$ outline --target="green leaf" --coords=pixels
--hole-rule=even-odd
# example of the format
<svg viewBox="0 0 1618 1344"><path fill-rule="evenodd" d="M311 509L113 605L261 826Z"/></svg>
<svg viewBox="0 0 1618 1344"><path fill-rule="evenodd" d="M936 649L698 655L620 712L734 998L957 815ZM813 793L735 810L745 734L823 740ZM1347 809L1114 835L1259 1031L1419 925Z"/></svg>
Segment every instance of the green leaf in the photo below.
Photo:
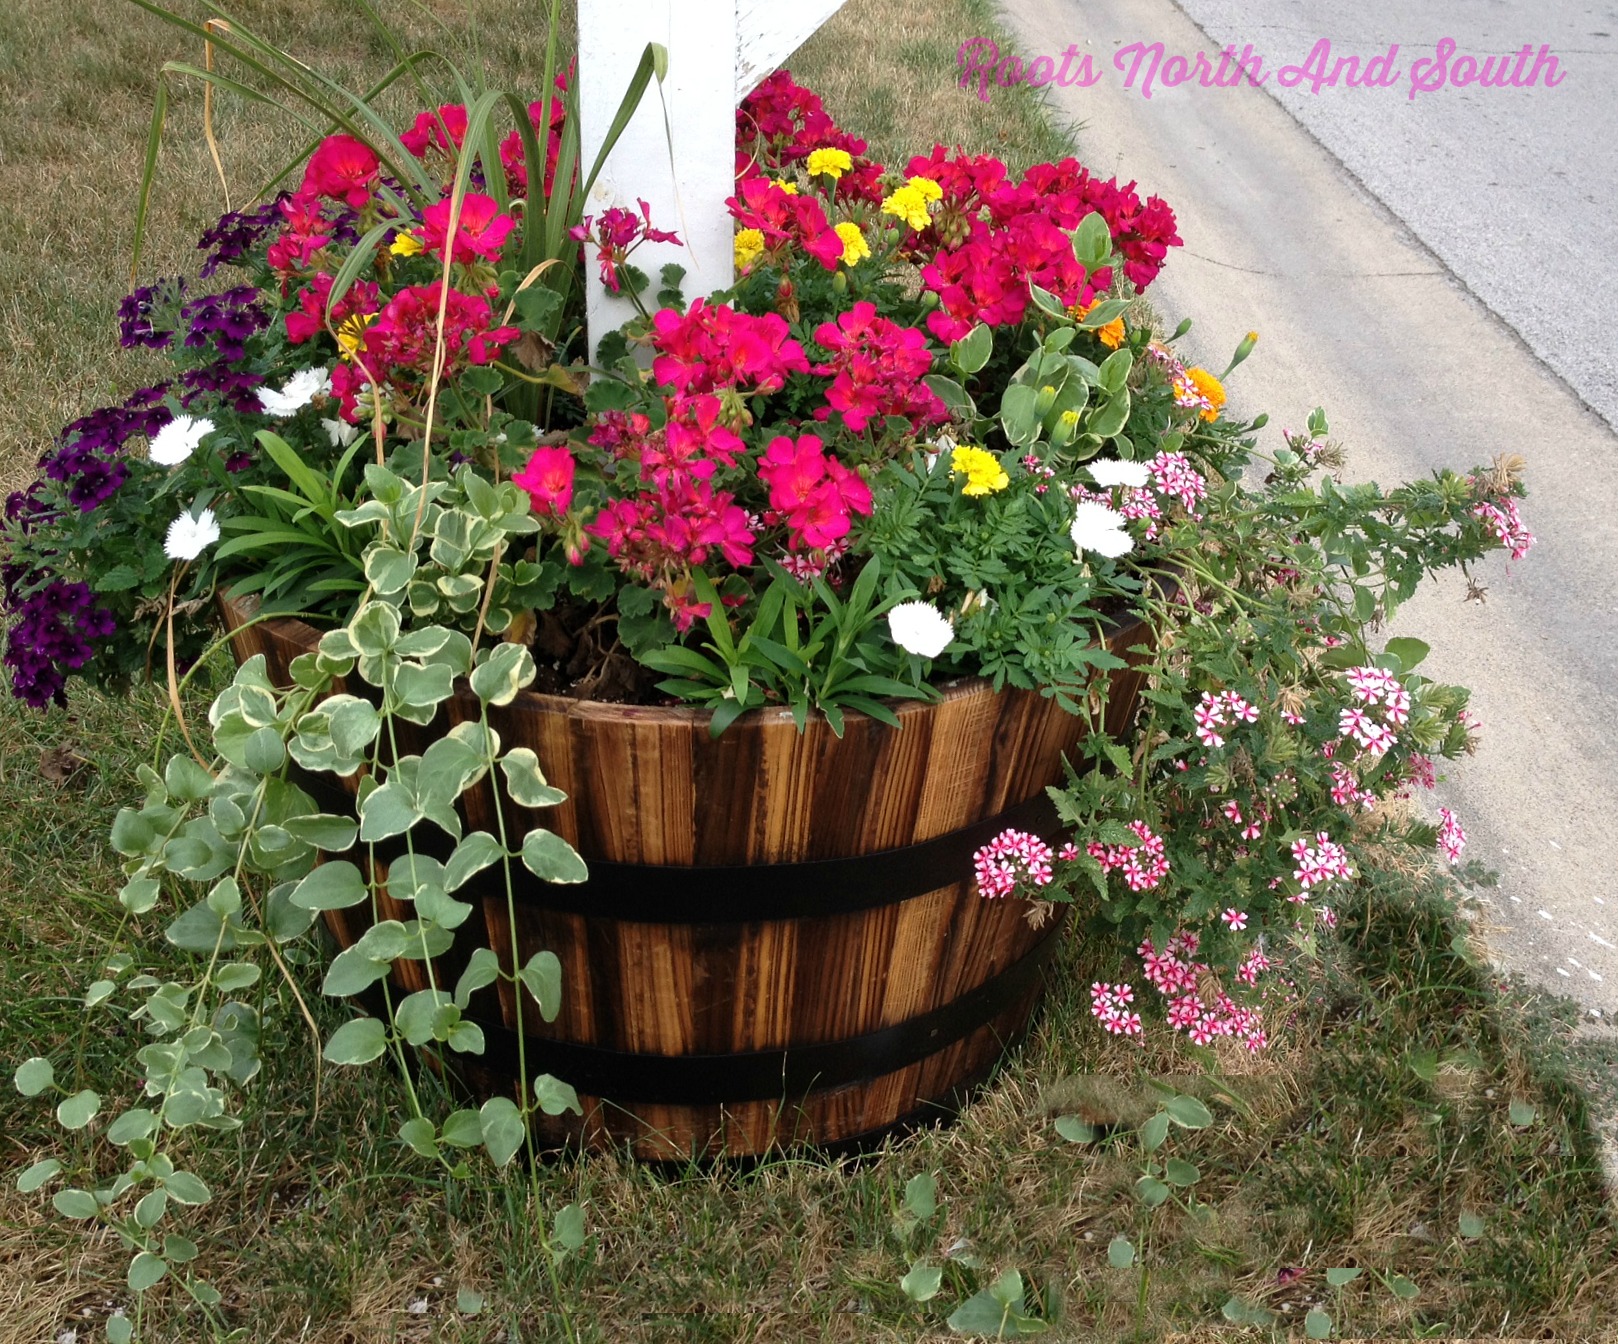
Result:
<svg viewBox="0 0 1618 1344"><path fill-rule="evenodd" d="M151 1191L138 1202L134 1211L135 1222L141 1227L149 1230L158 1224L166 1212L169 1198L165 1190L158 1188Z"/></svg>
<svg viewBox="0 0 1618 1344"><path fill-rule="evenodd" d="M538 1003L542 1017L547 1022L553 1022L561 1009L562 970L560 961L554 953L547 950L535 953L521 969L519 977Z"/></svg>
<svg viewBox="0 0 1618 1344"><path fill-rule="evenodd" d="M402 1141L418 1155L429 1159L436 1158L439 1151L432 1122L424 1117L417 1116L404 1121L399 1127L399 1135Z"/></svg>
<svg viewBox="0 0 1618 1344"><path fill-rule="evenodd" d="M513 1101L505 1097L495 1097L484 1103L479 1113L484 1145L491 1159L498 1168L509 1163L523 1145L524 1129L521 1114Z"/></svg>
<svg viewBox="0 0 1618 1344"><path fill-rule="evenodd" d="M1083 218L1071 238L1076 259L1089 271L1105 264L1112 251L1111 231L1103 215L1097 211L1092 211Z"/></svg>
<svg viewBox="0 0 1618 1344"><path fill-rule="evenodd" d="M178 1170L163 1178L161 1183L175 1201L183 1204L195 1206L208 1202L211 1198L211 1191L206 1184L190 1172Z"/></svg>
<svg viewBox="0 0 1618 1344"><path fill-rule="evenodd" d="M1141 1125L1139 1129L1142 1145L1148 1152L1154 1151L1165 1142L1168 1134L1170 1118L1167 1111L1163 1110L1156 1113Z"/></svg>
<svg viewBox="0 0 1618 1344"><path fill-rule="evenodd" d="M132 1344L133 1336L133 1322L120 1310L107 1318L105 1325L108 1344Z"/></svg>
<svg viewBox="0 0 1618 1344"><path fill-rule="evenodd" d="M108 1125L105 1136L110 1143L121 1146L149 1136L157 1128L158 1120L152 1111L142 1108L135 1108L123 1112Z"/></svg>
<svg viewBox="0 0 1618 1344"><path fill-rule="evenodd" d="M139 915L150 911L156 904L161 892L160 884L156 879L147 877L136 877L125 884L118 896L121 905L132 914Z"/></svg>
<svg viewBox="0 0 1618 1344"><path fill-rule="evenodd" d="M980 371L991 356L993 343L991 330L986 324L978 323L967 335L951 344L951 361L962 373L970 375Z"/></svg>
<svg viewBox="0 0 1618 1344"><path fill-rule="evenodd" d="M53 1207L64 1217L76 1220L82 1220L95 1217L101 1208L91 1192L80 1189L73 1188L56 1192L52 1199Z"/></svg>
<svg viewBox="0 0 1618 1344"><path fill-rule="evenodd" d="M474 874L505 857L505 851L493 835L484 831L474 831L463 838L444 866L441 884L447 893L458 889Z"/></svg>
<svg viewBox="0 0 1618 1344"><path fill-rule="evenodd" d="M364 576L379 596L388 596L402 591L416 572L419 558L412 552L405 552L377 542L365 552L363 564Z"/></svg>
<svg viewBox="0 0 1618 1344"><path fill-rule="evenodd" d="M84 1089L72 1095L60 1103L56 1111L57 1120L65 1129L76 1130L84 1128L100 1111L100 1097L95 1091Z"/></svg>
<svg viewBox="0 0 1618 1344"><path fill-rule="evenodd" d="M1521 1128L1533 1125L1537 1118L1537 1110L1531 1103L1519 1098L1513 1098L1510 1103L1509 1110L1509 1120L1513 1126Z"/></svg>
<svg viewBox="0 0 1618 1344"><path fill-rule="evenodd" d="M1006 1315L1004 1307L987 1292L980 1292L962 1303L948 1318L947 1324L950 1329L959 1333L991 1336L997 1339L1004 1337L1003 1327Z"/></svg>
<svg viewBox="0 0 1618 1344"><path fill-rule="evenodd" d="M468 1316L476 1316L483 1310L485 1303L484 1297L473 1289L461 1288L457 1290L456 1304L457 1310L460 1314Z"/></svg>
<svg viewBox="0 0 1618 1344"><path fill-rule="evenodd" d="M333 960L322 986L322 993L332 997L345 998L360 992L387 975L390 968L388 961L374 960L357 945L343 951Z"/></svg>
<svg viewBox="0 0 1618 1344"><path fill-rule="evenodd" d="M141 1251L132 1259L128 1272L128 1284L131 1290L138 1293L147 1291L163 1278L168 1268L167 1262L147 1251Z"/></svg>
<svg viewBox="0 0 1618 1344"><path fill-rule="evenodd" d="M566 800L567 795L562 791L549 786L541 770L537 755L530 748L518 747L507 752L500 762L500 767L506 778L508 792L513 801L524 807L537 808L554 806Z"/></svg>
<svg viewBox="0 0 1618 1344"><path fill-rule="evenodd" d="M59 1159L49 1158L35 1163L18 1175L16 1182L16 1189L22 1193L31 1193L41 1188L61 1171L63 1164Z"/></svg>
<svg viewBox="0 0 1618 1344"><path fill-rule="evenodd" d="M1327 1339L1331 1336L1333 1325L1331 1317L1323 1310L1315 1308L1306 1313L1304 1322L1305 1332L1309 1339L1320 1340Z"/></svg>
<svg viewBox="0 0 1618 1344"><path fill-rule="evenodd" d="M85 1008L93 1008L108 998L116 989L115 981L103 979L92 983L87 990L83 1000Z"/></svg>
<svg viewBox="0 0 1618 1344"><path fill-rule="evenodd" d="M941 1288L943 1272L942 1267L930 1265L923 1261L913 1265L900 1281L900 1287L911 1300L919 1303L928 1301L937 1295Z"/></svg>
<svg viewBox="0 0 1618 1344"><path fill-rule="evenodd" d="M1469 1239L1476 1239L1483 1236L1485 1229L1485 1223L1482 1217L1472 1211L1463 1211L1459 1218L1459 1230L1462 1237Z"/></svg>
<svg viewBox="0 0 1618 1344"><path fill-rule="evenodd" d="M54 1083L54 1068L49 1060L35 1056L20 1064L14 1074L14 1084L19 1093L27 1097L39 1095Z"/></svg>
<svg viewBox="0 0 1618 1344"><path fill-rule="evenodd" d="M1387 1286L1394 1295L1402 1300L1414 1300L1419 1294L1419 1287L1411 1280L1403 1275L1395 1274L1386 1280Z"/></svg>
<svg viewBox="0 0 1618 1344"><path fill-rule="evenodd" d="M566 1251L576 1251L584 1246L586 1238L586 1227L584 1213L578 1204L570 1204L558 1211L553 1224L553 1239Z"/></svg>
<svg viewBox="0 0 1618 1344"><path fill-rule="evenodd" d="M1057 1117L1054 1128L1061 1137L1072 1143L1087 1144L1095 1142L1101 1135L1099 1130L1079 1117L1071 1114Z"/></svg>
<svg viewBox="0 0 1618 1344"><path fill-rule="evenodd" d="M237 993L252 986L259 980L261 973L259 965L249 962L238 962L223 965L216 972L214 978L215 989L225 993Z"/></svg>
<svg viewBox="0 0 1618 1344"><path fill-rule="evenodd" d="M1274 1322L1276 1314L1266 1308L1233 1295L1224 1304L1221 1311L1224 1318L1236 1324L1266 1326Z"/></svg>
<svg viewBox="0 0 1618 1344"><path fill-rule="evenodd" d="M907 1181L904 1194L904 1205L917 1220L927 1220L935 1215L937 1204L936 1196L937 1190L935 1178L929 1173L918 1173Z"/></svg>
<svg viewBox="0 0 1618 1344"><path fill-rule="evenodd" d="M558 883L580 883L589 879L587 866L571 845L561 837L543 828L536 828L523 837L522 856L525 867L544 881Z"/></svg>
<svg viewBox="0 0 1618 1344"><path fill-rule="evenodd" d="M1170 1184L1184 1188L1194 1185L1200 1178L1201 1173L1194 1164L1178 1158L1169 1158L1165 1165L1164 1177Z"/></svg>
<svg viewBox="0 0 1618 1344"><path fill-rule="evenodd" d="M1358 1278L1364 1272L1362 1268L1356 1267L1335 1267L1326 1269L1326 1278L1329 1285L1333 1287L1342 1287Z"/></svg>
<svg viewBox="0 0 1618 1344"><path fill-rule="evenodd" d="M1430 646L1421 640L1409 637L1389 639L1385 647L1386 652L1393 655L1398 661L1403 674L1408 674L1424 660L1430 652Z"/></svg>
<svg viewBox="0 0 1618 1344"><path fill-rule="evenodd" d="M575 1088L547 1073L537 1075L533 1083L533 1101L548 1115L559 1115L566 1111L583 1114Z"/></svg>
<svg viewBox="0 0 1618 1344"><path fill-rule="evenodd" d="M329 860L318 865L291 891L290 900L297 907L312 911L322 911L352 907L366 900L369 894L367 886L357 866L345 860Z"/></svg>
<svg viewBox="0 0 1618 1344"><path fill-rule="evenodd" d="M497 954L488 948L478 948L471 954L465 969L457 982L454 995L456 1004L463 1009L469 1006L471 995L477 990L494 983L499 974L499 960Z"/></svg>
<svg viewBox="0 0 1618 1344"><path fill-rule="evenodd" d="M173 1263L188 1263L197 1257L198 1249L195 1243L186 1238L168 1233L163 1239L163 1257Z"/></svg>
<svg viewBox="0 0 1618 1344"><path fill-rule="evenodd" d="M1170 1187L1162 1181L1151 1175L1142 1175L1135 1183L1136 1192L1146 1206L1150 1208L1158 1207L1166 1201L1170 1193Z"/></svg>
<svg viewBox="0 0 1618 1344"><path fill-rule="evenodd" d="M444 1142L459 1148L474 1148L483 1142L480 1112L469 1109L462 1109L454 1112L444 1121L441 1137Z"/></svg>
<svg viewBox="0 0 1618 1344"><path fill-rule="evenodd" d="M280 824L297 839L327 852L342 852L352 847L357 836L357 824L350 818L327 814L318 814L310 816L289 818Z"/></svg>
<svg viewBox="0 0 1618 1344"><path fill-rule="evenodd" d="M261 775L271 775L278 771L286 760L286 753L281 734L276 728L265 726L255 730L248 736L243 751L243 759L247 768Z"/></svg>
<svg viewBox="0 0 1618 1344"><path fill-rule="evenodd" d="M525 646L504 642L495 646L484 661L471 672L469 680L472 691L481 701L498 706L509 704L521 689L532 682L537 672L532 656Z"/></svg>
<svg viewBox="0 0 1618 1344"><path fill-rule="evenodd" d="M373 843L409 831L424 815L419 803L407 793L402 783L396 782L390 777L390 781L367 794L359 805L360 819L359 839L366 843Z"/></svg>
<svg viewBox="0 0 1618 1344"><path fill-rule="evenodd" d="M1165 1111L1175 1124L1187 1129L1203 1129L1212 1125L1213 1117L1207 1106L1196 1097L1181 1094L1166 1098L1163 1104Z"/></svg>
<svg viewBox="0 0 1618 1344"><path fill-rule="evenodd" d="M164 777L165 788L170 796L181 802L194 802L205 798L213 787L214 779L204 767L188 755L178 754L171 757L165 766Z"/></svg>
<svg viewBox="0 0 1618 1344"><path fill-rule="evenodd" d="M1108 1262L1114 1269L1128 1269L1135 1264L1135 1249L1128 1239L1120 1235L1111 1240L1108 1249Z"/></svg>
<svg viewBox="0 0 1618 1344"><path fill-rule="evenodd" d="M379 1020L367 1017L352 1020L339 1027L325 1047L324 1056L330 1063L341 1065L358 1065L367 1063L379 1057L385 1051L387 1038L385 1025Z"/></svg>

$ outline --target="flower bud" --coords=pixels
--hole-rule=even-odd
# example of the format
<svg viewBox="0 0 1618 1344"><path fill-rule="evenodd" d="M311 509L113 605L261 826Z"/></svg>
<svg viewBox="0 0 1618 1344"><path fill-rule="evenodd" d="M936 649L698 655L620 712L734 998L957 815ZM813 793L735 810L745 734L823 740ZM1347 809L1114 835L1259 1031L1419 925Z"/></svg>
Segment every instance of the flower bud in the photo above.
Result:
<svg viewBox="0 0 1618 1344"><path fill-rule="evenodd" d="M1048 412L1054 403L1058 390L1052 385L1047 384L1040 388L1036 396L1035 409L1036 415L1043 416Z"/></svg>
<svg viewBox="0 0 1618 1344"><path fill-rule="evenodd" d="M840 295L846 294L848 286L847 277L845 272L839 270L832 278L832 287L834 291Z"/></svg>
<svg viewBox="0 0 1618 1344"><path fill-rule="evenodd" d="M1259 340L1259 334L1255 331L1249 331L1238 345L1230 362L1221 376L1222 380L1249 356Z"/></svg>
<svg viewBox="0 0 1618 1344"><path fill-rule="evenodd" d="M1049 442L1055 447L1063 447L1072 442L1076 434L1079 416L1076 410L1070 409L1061 413L1048 434Z"/></svg>

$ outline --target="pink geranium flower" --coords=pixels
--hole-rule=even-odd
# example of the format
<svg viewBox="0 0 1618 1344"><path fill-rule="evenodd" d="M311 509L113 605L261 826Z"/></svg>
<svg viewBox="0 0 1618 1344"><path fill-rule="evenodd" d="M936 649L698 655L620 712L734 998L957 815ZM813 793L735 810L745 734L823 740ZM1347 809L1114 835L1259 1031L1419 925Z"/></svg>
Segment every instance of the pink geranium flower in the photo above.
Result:
<svg viewBox="0 0 1618 1344"><path fill-rule="evenodd" d="M369 147L355 137L339 134L324 139L309 160L300 193L320 195L345 202L352 209L361 210L368 202L379 172L379 160Z"/></svg>
<svg viewBox="0 0 1618 1344"><path fill-rule="evenodd" d="M554 517L565 516L571 502L576 466L572 453L566 446L541 446L534 451L525 467L512 475L512 482L528 494L534 513Z"/></svg>
<svg viewBox="0 0 1618 1344"><path fill-rule="evenodd" d="M492 260L498 257L502 246L516 223L511 216L502 213L493 197L481 194L469 194L464 197L453 244L451 258L455 263L468 264L478 259ZM423 211L422 243L426 251L442 256L450 221L452 200L446 197Z"/></svg>

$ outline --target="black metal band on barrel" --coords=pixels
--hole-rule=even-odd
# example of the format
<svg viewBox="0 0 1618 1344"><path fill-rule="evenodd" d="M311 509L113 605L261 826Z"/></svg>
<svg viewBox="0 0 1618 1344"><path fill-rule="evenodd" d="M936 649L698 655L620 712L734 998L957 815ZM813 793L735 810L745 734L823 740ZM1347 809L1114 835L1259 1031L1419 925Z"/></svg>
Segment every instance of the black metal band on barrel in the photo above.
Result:
<svg viewBox="0 0 1618 1344"><path fill-rule="evenodd" d="M578 884L546 884L517 866L516 901L570 913L634 922L684 925L752 922L833 915L883 907L971 879L974 852L1010 827L1052 841L1062 830L1053 802L1043 792L994 816L925 841L851 857L746 865L650 865L588 860L589 880ZM461 900L506 899L503 880L496 869L485 869L456 893ZM423 825L411 837L417 853L445 859L454 845L435 826ZM378 847L378 856L390 863L405 851L398 841Z"/></svg>
<svg viewBox="0 0 1618 1344"><path fill-rule="evenodd" d="M813 1092L870 1081L923 1060L989 1024L1032 991L1057 943L1058 922L1029 953L979 986L942 1007L867 1034L818 1044L731 1054L668 1055L626 1052L529 1035L525 1047L528 1075L549 1073L570 1083L578 1092L614 1102L700 1106L776 1099L798 1101ZM505 1026L478 1021L486 1039L482 1064L515 1077L518 1067L517 1034Z"/></svg>

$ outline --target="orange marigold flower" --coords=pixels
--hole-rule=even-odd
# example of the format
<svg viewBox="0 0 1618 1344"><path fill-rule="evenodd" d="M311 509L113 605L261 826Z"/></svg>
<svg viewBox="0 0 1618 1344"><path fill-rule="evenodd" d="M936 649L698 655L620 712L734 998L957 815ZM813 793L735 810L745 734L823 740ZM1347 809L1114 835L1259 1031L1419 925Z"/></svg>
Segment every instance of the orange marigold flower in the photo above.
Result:
<svg viewBox="0 0 1618 1344"><path fill-rule="evenodd" d="M1199 367L1193 367L1186 370L1186 376L1196 388L1210 402L1210 407L1199 412L1201 418L1205 421L1212 422L1217 419L1226 401L1226 393L1220 380L1206 370Z"/></svg>

